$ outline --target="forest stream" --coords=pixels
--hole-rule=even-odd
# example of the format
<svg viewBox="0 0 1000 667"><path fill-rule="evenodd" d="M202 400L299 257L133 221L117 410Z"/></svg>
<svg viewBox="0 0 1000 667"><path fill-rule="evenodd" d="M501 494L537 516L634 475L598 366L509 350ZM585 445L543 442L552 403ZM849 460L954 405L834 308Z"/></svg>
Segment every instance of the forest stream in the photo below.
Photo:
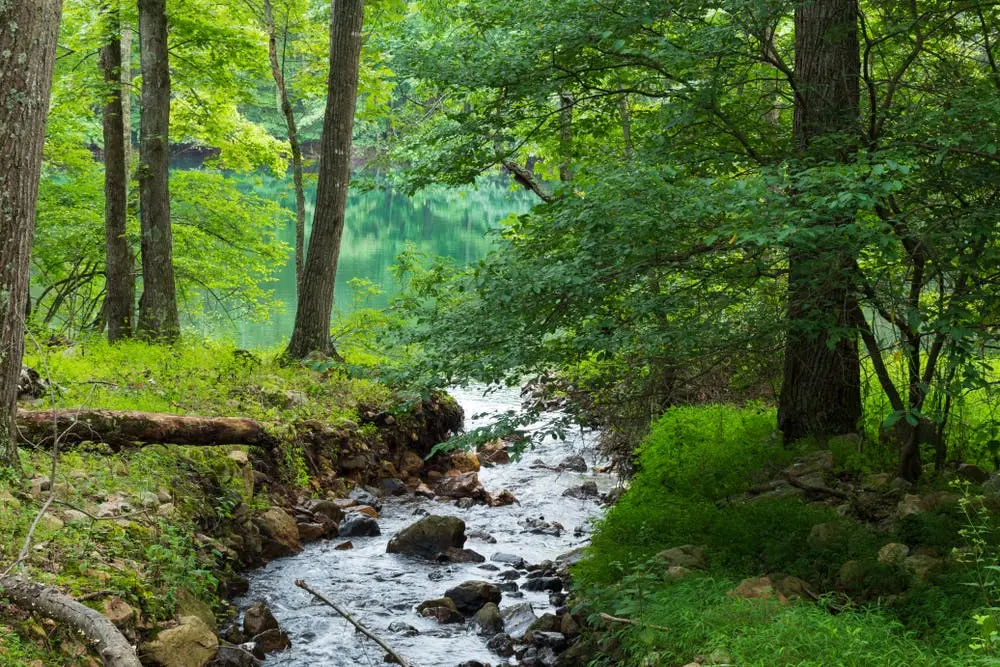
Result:
<svg viewBox="0 0 1000 667"><path fill-rule="evenodd" d="M518 461L481 469L480 478L487 491L510 490L520 503L499 507L476 505L464 510L453 504L418 497L384 498L379 520L381 537L352 537L353 550L335 550L344 538L311 543L298 555L277 560L251 574L249 592L239 603L242 609L262 598L291 638L293 648L269 656L265 664L303 667L311 665L349 666L382 664L383 651L330 609L293 584L300 578L344 607L411 662L422 667L450 667L471 659L490 664L511 664L486 648L487 637L478 636L471 622L443 625L414 611L421 601L442 596L448 588L469 580L500 581L499 574L512 566L491 560L495 554L512 554L531 564L553 559L587 543L592 521L604 512L598 497L579 499L562 495L565 490L593 480L602 494L616 485L612 475L594 472L597 461L594 433L578 430L568 434L565 442L550 439L527 450ZM390 537L427 513L459 517L466 522L467 547L486 557L486 563L437 563L385 552ZM452 391L466 413L466 429L482 425L494 414L521 407L517 390L505 390L484 396L481 387ZM554 611L547 592L518 591L504 592L500 610L529 601L536 614ZM588 472L556 471L557 464L571 454L583 455ZM563 531L538 530L538 520L561 523ZM525 582L523 569L517 584Z"/></svg>

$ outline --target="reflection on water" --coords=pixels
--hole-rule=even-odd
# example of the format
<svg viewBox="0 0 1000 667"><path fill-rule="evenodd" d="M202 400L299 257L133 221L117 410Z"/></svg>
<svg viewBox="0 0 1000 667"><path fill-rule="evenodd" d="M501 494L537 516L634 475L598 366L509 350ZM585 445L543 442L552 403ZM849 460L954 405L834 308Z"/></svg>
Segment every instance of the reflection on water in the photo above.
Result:
<svg viewBox="0 0 1000 667"><path fill-rule="evenodd" d="M385 293L370 298L361 305L371 307L385 307L396 289L390 269L407 242L430 254L450 257L462 264L469 264L485 256L493 242L489 232L496 229L500 220L512 213L524 213L537 201L526 191L510 189L507 179L496 178L482 181L474 188L429 188L411 197L387 188L363 192L355 191L349 196L335 291L335 307L344 314L355 307L355 298L348 283L353 278L365 279L382 287ZM295 294L294 250L290 250L287 262L280 272L278 280L267 285L285 305L283 312L275 312L267 323L238 323L235 338L238 345L249 348L272 347L288 339L294 322ZM290 178L282 180L233 176L243 180L242 187L294 210L294 194ZM315 197L314 183L307 191L307 239L311 226ZM204 321L203 335L232 335L233 330L219 332L220 322ZM294 249L294 225L279 232L280 239Z"/></svg>

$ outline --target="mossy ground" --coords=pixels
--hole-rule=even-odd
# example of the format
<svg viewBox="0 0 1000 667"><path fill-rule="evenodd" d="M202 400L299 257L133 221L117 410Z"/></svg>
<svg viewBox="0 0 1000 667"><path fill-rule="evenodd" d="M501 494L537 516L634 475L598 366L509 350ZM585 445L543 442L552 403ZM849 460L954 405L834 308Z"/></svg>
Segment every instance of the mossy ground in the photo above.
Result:
<svg viewBox="0 0 1000 667"><path fill-rule="evenodd" d="M217 538L233 528L235 516L259 511L271 503L267 494L254 494L253 479L233 451L248 448L153 445L116 454L99 445L83 446L58 453L54 483L56 501L36 529L22 572L38 581L54 585L78 598L94 595L87 603L100 610L110 594L119 596L139 613L139 631L172 617L180 604L207 604L221 616L226 612L223 583L236 563ZM56 385L48 395L20 404L28 409L53 407L151 411L212 416L244 416L259 419L278 435L298 421L356 425L359 410L376 411L398 406L401 399L376 381L355 378L334 364L280 364L276 354L243 352L225 344L203 343L164 347L132 342L112 346L96 340L29 352L24 362ZM52 473L51 451L25 446L22 450L23 480L9 474L0 480L0 571L16 560L30 525L49 494L38 482ZM23 667L38 659L45 665L94 664L68 630L6 615L0 622L0 667ZM285 487L308 493L312 482L301 448L286 442L277 474ZM94 519L106 502L125 502L107 518ZM362 437L372 437L363 426L357 428Z"/></svg>
<svg viewBox="0 0 1000 667"><path fill-rule="evenodd" d="M1000 658L987 650L970 648L984 637L973 616L996 602L996 586L978 586L974 566L947 560L949 552L965 546L970 519L955 505L914 515L887 528L846 518L830 507L808 505L796 496L740 502L742 491L776 476L788 464L817 446L810 442L786 450L774 436L774 411L763 407L704 406L673 409L658 421L639 452L637 473L628 492L598 526L588 558L574 568L575 594L588 614L606 613L639 621L639 626L621 624L590 637L598 665L685 665L701 655L710 664L713 656L736 665L855 665L859 666L1000 664ZM742 579L776 573L800 576L818 589L820 601L789 604L737 599L728 594ZM891 541L940 553L948 564L927 582L916 582L902 568L877 564L878 548ZM661 550L686 544L706 545L709 569L672 581L656 556ZM886 457L882 451L865 452L834 442L835 474L847 478L878 471ZM837 521L844 537L833 546L811 547L809 537L813 525ZM840 566L852 558L866 563L866 581L847 589L837 580ZM996 520L988 516L982 525L988 537L980 565L1000 563L1000 549L991 536ZM946 487L941 479L928 478L917 492ZM669 627L669 633L650 626Z"/></svg>

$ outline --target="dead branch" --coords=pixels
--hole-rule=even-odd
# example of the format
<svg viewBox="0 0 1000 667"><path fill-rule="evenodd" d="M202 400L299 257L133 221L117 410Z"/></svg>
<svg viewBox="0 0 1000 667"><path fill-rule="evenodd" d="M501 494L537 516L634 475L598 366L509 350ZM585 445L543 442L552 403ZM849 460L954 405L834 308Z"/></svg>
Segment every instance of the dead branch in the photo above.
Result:
<svg viewBox="0 0 1000 667"><path fill-rule="evenodd" d="M813 493L823 495L828 495L845 500L849 500L849 495L841 491L827 487L810 485L803 482L793 475L786 475L785 477L789 484L794 487L809 493Z"/></svg>
<svg viewBox="0 0 1000 667"><path fill-rule="evenodd" d="M393 650L386 642L364 626L354 618L344 609L321 593L312 588L302 580L296 580L294 585L307 591L319 600L332 608L349 622L360 632L374 641L392 657L396 662L404 667L415 667L415 666Z"/></svg>
<svg viewBox="0 0 1000 667"><path fill-rule="evenodd" d="M599 617L605 621L628 624L639 627L654 629L666 632L670 631L669 627L642 623L633 619L613 616L603 613L599 613Z"/></svg>

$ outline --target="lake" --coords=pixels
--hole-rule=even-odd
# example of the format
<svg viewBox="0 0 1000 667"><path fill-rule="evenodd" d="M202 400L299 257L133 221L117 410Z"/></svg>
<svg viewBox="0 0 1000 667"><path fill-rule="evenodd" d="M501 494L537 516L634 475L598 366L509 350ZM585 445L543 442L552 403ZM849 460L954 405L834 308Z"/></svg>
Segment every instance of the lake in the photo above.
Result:
<svg viewBox="0 0 1000 667"><path fill-rule="evenodd" d="M335 310L346 314L356 307L384 307L398 290L390 270L408 242L425 253L453 258L462 265L468 265L485 256L494 247L491 232L498 229L500 221L511 214L527 212L538 200L524 190L512 190L506 178L494 177L465 188L431 187L411 197L390 188L354 192L349 196L335 291ZM281 269L277 280L267 285L285 305L265 322L237 322L235 330L221 331L218 319L206 320L200 333L207 336L233 337L238 345L247 348L270 348L287 341L293 328L295 311L294 223L279 231L279 236L290 248L286 263ZM286 180L246 178L241 187L295 210L291 176ZM358 304L348 281L356 278L365 279L381 287L383 292ZM315 195L314 186L307 189L306 236L310 233Z"/></svg>

